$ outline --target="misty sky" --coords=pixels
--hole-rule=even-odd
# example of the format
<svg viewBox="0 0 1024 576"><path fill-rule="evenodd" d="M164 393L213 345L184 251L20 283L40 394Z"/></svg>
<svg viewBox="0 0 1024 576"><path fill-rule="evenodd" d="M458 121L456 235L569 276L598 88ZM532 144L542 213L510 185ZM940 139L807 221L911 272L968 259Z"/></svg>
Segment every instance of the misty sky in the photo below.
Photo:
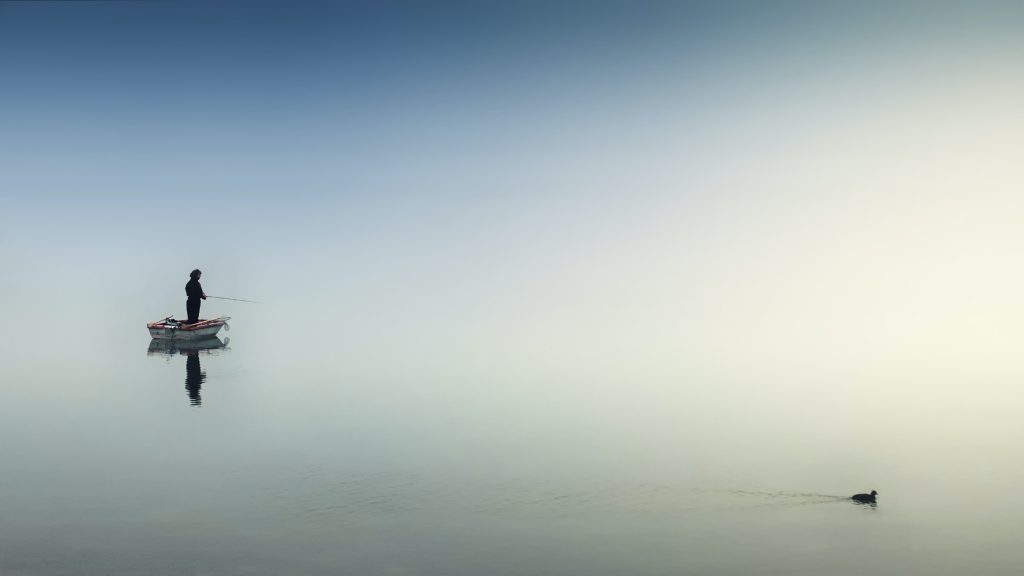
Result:
<svg viewBox="0 0 1024 576"><path fill-rule="evenodd" d="M1024 12L1009 2L827 3L805 2L455 2L203 3L155 2L10 2L0 6L0 263L6 271L0 297L19 304L6 314L55 322L70 315L91 323L121 313L137 324L182 309L188 271L200 266L208 293L263 300L265 321L302 317L304 330L319 334L324 322L345 325L353 355L450 354L466 362L554 369L564 363L654 378L695 366L724 378L756 372L813 375L971 372L1006 377L1022 373L1016 350L1020 321L1024 107Z"/></svg>

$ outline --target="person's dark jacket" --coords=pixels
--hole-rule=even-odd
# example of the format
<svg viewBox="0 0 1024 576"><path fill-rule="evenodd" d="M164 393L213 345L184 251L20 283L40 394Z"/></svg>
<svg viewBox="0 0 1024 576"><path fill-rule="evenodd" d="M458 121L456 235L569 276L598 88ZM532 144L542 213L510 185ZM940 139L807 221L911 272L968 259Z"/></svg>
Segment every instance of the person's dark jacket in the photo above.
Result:
<svg viewBox="0 0 1024 576"><path fill-rule="evenodd" d="M198 279L193 278L186 284L185 289L187 296L188 301L197 301L205 298L205 295Z"/></svg>

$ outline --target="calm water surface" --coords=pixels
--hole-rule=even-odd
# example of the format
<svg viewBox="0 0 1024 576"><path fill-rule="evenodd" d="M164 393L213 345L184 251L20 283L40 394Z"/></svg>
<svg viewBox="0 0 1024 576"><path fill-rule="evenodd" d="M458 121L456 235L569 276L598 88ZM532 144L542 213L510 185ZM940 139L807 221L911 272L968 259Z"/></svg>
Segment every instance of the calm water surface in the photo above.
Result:
<svg viewBox="0 0 1024 576"><path fill-rule="evenodd" d="M1024 527L1016 409L999 401L999 386L959 376L935 384L930 395L900 391L899 376L883 383L836 378L831 381L683 372L655 377L589 369L574 356L559 364L557 349L539 367L525 359L460 355L437 341L419 350L399 338L391 348L376 340L373 354L345 339L260 336L243 312L209 349L190 351L152 344L140 323L118 318L106 340L45 340L6 360L0 455L0 573L7 575L354 574L568 574L577 575L760 574L1017 574L1024 559L1018 540ZM881 493L877 507L853 504L846 496L875 488Z"/></svg>

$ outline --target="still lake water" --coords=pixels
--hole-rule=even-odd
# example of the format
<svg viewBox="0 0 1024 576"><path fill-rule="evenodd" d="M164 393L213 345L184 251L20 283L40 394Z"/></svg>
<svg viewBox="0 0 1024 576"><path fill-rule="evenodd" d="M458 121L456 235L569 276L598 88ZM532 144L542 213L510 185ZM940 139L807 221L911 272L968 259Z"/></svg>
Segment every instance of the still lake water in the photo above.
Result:
<svg viewBox="0 0 1024 576"><path fill-rule="evenodd" d="M522 363L478 345L471 356L439 343L374 340L361 349L357 338L303 337L313 323L276 339L256 332L256 314L236 313L223 348L189 354L153 347L139 318L115 318L106 339L40 341L6 357L0 424L0 575L360 574L482 575L855 574L1018 574L1024 563L1019 407L1005 400L1009 384L952 374L922 394L922 386L899 387L909 376L804 381L709 371L651 375L589 369L575 355L559 364L557 351ZM880 492L878 506L854 505L846 496L875 488Z"/></svg>

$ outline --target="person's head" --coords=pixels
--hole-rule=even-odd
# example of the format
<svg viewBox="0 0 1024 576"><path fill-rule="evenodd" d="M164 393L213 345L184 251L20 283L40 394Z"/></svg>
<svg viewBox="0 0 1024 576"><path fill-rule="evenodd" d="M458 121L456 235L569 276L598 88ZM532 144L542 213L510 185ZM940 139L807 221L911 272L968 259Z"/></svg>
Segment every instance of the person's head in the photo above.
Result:
<svg viewBox="0 0 1024 576"><path fill-rule="evenodd" d="M202 273L199 269L195 269L190 273L190 277L193 279L199 279Z"/></svg>

